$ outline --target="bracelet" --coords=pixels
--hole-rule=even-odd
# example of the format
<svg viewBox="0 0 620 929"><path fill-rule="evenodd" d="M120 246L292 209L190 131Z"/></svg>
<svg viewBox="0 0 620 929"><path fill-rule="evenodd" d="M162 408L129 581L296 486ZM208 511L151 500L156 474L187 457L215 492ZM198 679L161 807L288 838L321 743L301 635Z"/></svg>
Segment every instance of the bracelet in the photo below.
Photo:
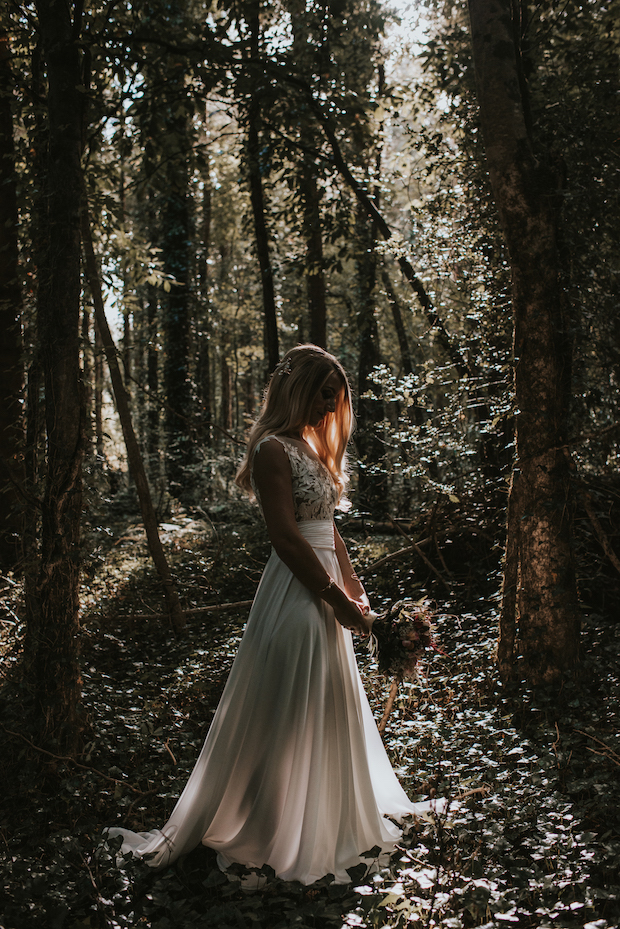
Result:
<svg viewBox="0 0 620 929"><path fill-rule="evenodd" d="M319 594L321 594L329 590L333 587L334 587L336 583L334 579L330 577L329 581L325 587L319 590Z"/></svg>

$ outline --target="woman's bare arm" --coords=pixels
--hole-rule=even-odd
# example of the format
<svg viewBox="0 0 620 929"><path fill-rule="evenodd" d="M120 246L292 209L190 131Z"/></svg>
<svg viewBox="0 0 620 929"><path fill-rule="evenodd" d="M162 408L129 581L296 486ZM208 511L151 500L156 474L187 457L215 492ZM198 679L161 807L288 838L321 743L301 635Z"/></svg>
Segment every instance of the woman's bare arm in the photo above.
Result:
<svg viewBox="0 0 620 929"><path fill-rule="evenodd" d="M335 546L338 559L343 577L344 589L348 596L353 600L362 605L362 609L370 607L368 597L361 581L355 572L353 567L345 544L337 529L335 531Z"/></svg>
<svg viewBox="0 0 620 929"><path fill-rule="evenodd" d="M329 586L331 578L317 557L310 544L300 533L295 520L291 469L287 454L280 442L274 440L263 443L254 457L253 476L258 491L269 537L278 556L291 571L308 589L331 605L339 623L363 636L370 631L370 622L354 602L337 585Z"/></svg>

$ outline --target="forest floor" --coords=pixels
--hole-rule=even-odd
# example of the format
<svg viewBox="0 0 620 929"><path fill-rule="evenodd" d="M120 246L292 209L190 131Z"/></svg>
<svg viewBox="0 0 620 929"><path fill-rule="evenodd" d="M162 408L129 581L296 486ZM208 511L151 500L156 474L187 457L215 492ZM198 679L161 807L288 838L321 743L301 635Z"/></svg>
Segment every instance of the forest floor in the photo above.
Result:
<svg viewBox="0 0 620 929"><path fill-rule="evenodd" d="M591 612L584 617L582 670L579 679L543 692L507 689L498 682L493 655L496 641L499 546L474 531L455 532L442 547L442 571L451 570L450 591L434 589L422 563L403 556L373 568L375 562L404 545L400 537L342 530L376 607L395 599L430 594L437 602L437 637L445 653L431 656L418 682L403 684L385 734L386 747L410 798L446 797L448 812L430 821L411 822L388 867L343 887L324 880L310 887L269 878L262 891L248 896L217 869L214 852L201 846L162 874L133 859L116 863L114 851L99 840L104 826L123 825L140 832L165 822L200 751L247 617L247 606L220 612L197 612L205 606L251 599L269 550L264 531L251 508L231 503L205 513L175 514L161 530L189 615L187 636L176 640L161 613L161 595L139 523L122 513L98 526L92 513L82 591L82 674L85 729L83 752L74 762L38 751L27 723L28 688L19 674L22 635L19 586L8 578L0 591L0 651L4 660L0 697L3 787L0 826L0 928L7 929L59 929L137 927L168 929L315 927L445 927L496 926L610 929L620 920L620 626L614 616ZM373 710L379 719L388 689L361 644L358 657Z"/></svg>

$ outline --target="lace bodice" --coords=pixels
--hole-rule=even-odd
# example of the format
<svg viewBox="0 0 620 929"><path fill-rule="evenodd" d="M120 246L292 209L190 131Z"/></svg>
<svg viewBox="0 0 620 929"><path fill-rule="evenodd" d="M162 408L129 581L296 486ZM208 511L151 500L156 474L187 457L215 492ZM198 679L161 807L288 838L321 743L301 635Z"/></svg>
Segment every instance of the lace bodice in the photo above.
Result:
<svg viewBox="0 0 620 929"><path fill-rule="evenodd" d="M338 492L330 473L323 463L307 454L295 443L280 436L266 436L257 444L254 454L255 456L263 443L272 440L278 441L285 448L291 467L293 496L296 521L332 519L338 500ZM260 496L254 482L253 472L251 478L252 487L260 506Z"/></svg>

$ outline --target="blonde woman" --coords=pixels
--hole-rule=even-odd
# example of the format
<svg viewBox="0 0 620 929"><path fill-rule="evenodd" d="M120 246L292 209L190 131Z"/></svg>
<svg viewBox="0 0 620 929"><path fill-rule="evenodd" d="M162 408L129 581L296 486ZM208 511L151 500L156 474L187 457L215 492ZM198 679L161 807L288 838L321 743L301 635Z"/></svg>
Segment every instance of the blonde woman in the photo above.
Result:
<svg viewBox="0 0 620 929"><path fill-rule="evenodd" d="M269 864L279 878L309 884L330 873L338 883L349 883L348 869L360 863L362 853L376 846L391 852L401 832L391 819L428 811L428 804L412 804L398 783L384 749L364 692L354 656L351 632L367 636L372 623L365 591L354 571L332 517L347 484L346 451L353 424L350 388L343 368L333 356L314 345L291 349L273 373L259 417L250 434L247 451L237 476L237 483L259 501L273 549L261 579L240 647L200 757L170 819L160 832L138 834L111 828L109 835L123 835L123 850L147 857L154 867L166 865L201 842L215 849L222 870L235 861L253 869Z"/></svg>

